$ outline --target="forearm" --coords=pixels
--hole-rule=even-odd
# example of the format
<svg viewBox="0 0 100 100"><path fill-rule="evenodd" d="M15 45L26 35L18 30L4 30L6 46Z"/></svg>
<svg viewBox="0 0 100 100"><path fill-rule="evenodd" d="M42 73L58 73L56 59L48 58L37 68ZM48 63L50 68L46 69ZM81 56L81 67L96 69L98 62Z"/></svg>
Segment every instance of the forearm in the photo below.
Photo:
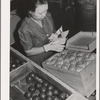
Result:
<svg viewBox="0 0 100 100"><path fill-rule="evenodd" d="M33 47L32 49L28 50L25 51L26 55L28 56L40 54L46 51L44 49L43 47Z"/></svg>

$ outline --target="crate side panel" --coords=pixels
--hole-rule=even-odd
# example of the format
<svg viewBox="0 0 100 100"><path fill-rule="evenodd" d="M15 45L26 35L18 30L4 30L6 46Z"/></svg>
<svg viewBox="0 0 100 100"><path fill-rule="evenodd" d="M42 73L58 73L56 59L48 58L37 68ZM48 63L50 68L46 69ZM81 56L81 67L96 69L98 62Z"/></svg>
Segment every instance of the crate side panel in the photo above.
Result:
<svg viewBox="0 0 100 100"><path fill-rule="evenodd" d="M85 95L84 90L85 92L84 87L80 76L80 80L79 78L77 79L74 77L72 76L71 78L70 74L68 74L60 73L60 72L49 67L48 69L48 67L44 67L45 69L59 79L65 83L76 91L84 95Z"/></svg>
<svg viewBox="0 0 100 100"><path fill-rule="evenodd" d="M91 75L88 79L83 82L85 83L83 83L86 95L88 98L96 89L96 73L95 73Z"/></svg>
<svg viewBox="0 0 100 100"><path fill-rule="evenodd" d="M23 59L27 61L31 60L25 56L18 51L12 47L10 47L10 50L14 53L16 54Z"/></svg>
<svg viewBox="0 0 100 100"><path fill-rule="evenodd" d="M87 66L85 66L87 67L83 69L80 73L81 77L83 82L90 77L90 75L96 72L96 59L94 60Z"/></svg>
<svg viewBox="0 0 100 100"><path fill-rule="evenodd" d="M79 94L73 94L67 99L65 100L88 100L88 99L84 97Z"/></svg>
<svg viewBox="0 0 100 100"><path fill-rule="evenodd" d="M30 68L26 66L28 66L28 62L27 64L21 67L16 70L12 71L10 74L10 83L12 84L16 82L16 81L24 76L30 72Z"/></svg>

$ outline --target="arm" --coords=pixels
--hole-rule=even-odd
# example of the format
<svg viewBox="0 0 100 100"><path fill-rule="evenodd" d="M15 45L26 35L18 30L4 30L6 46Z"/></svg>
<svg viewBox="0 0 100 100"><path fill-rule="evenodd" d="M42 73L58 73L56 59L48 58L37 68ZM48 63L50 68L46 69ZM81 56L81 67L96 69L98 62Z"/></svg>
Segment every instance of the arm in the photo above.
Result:
<svg viewBox="0 0 100 100"><path fill-rule="evenodd" d="M19 35L21 43L24 48L26 55L29 56L43 53L44 52L52 51L61 52L64 48L65 46L62 44L56 43L52 44L54 43L49 43L45 45L42 47L32 47L32 40L29 38L31 38L29 34L27 32L24 37L23 35L23 32L19 31Z"/></svg>
<svg viewBox="0 0 100 100"><path fill-rule="evenodd" d="M25 52L27 55L27 56L40 54L44 52L45 52L44 49L44 47L33 47L33 48L29 50L25 50Z"/></svg>
<svg viewBox="0 0 100 100"><path fill-rule="evenodd" d="M21 44L22 45L27 56L39 54L43 53L44 51L43 47L34 47L33 41L34 39L32 38L34 38L31 34L31 30L30 32L29 27L26 27L23 29L20 28L18 31ZM33 39L33 40L32 41L32 39Z"/></svg>
<svg viewBox="0 0 100 100"><path fill-rule="evenodd" d="M63 44L59 43L52 43L52 42L47 44L42 47L36 47L38 48L35 47L29 50L25 51L28 56L30 55L34 55L43 53L44 52L53 51L60 52L64 49L65 45L64 46L65 41L61 41L62 43Z"/></svg>
<svg viewBox="0 0 100 100"><path fill-rule="evenodd" d="M27 56L40 54L46 51L46 52L51 51L55 51L59 52L63 50L64 46L62 45L56 44L58 45L52 45L51 43L47 44L46 45L46 46L41 47L43 46L39 47L34 43L36 43L36 39L35 41L36 37L35 34L33 32L27 24L26 23L23 25L24 26L20 28L18 32L19 32L19 35L20 41L22 45Z"/></svg>

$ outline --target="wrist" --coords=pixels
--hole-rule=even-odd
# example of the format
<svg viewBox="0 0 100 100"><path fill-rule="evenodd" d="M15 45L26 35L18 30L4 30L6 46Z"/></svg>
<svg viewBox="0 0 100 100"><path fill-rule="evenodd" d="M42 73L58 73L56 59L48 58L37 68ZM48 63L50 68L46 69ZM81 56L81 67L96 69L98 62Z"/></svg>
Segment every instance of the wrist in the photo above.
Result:
<svg viewBox="0 0 100 100"><path fill-rule="evenodd" d="M43 51L46 52L44 45L43 47Z"/></svg>
<svg viewBox="0 0 100 100"><path fill-rule="evenodd" d="M45 52L48 52L49 50L49 46L48 45L44 45L43 48Z"/></svg>

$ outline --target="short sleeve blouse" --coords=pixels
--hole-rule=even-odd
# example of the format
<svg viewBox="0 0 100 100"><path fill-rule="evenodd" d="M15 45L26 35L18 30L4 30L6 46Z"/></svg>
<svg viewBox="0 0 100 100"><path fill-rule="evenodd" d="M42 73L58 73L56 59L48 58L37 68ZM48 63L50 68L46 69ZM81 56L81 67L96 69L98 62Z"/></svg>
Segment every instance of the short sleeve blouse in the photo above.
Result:
<svg viewBox="0 0 100 100"><path fill-rule="evenodd" d="M19 33L19 35L20 41L24 49L25 50L29 50L34 47L40 47L48 43L49 43L49 39L48 39L55 30L52 18L50 14L51 13L47 13L46 17L42 20L42 23L43 27L41 27L35 22L30 18L25 18L22 23L21 26L18 31ZM47 52L45 52L40 54L29 56L28 57L39 65L42 66L42 63L47 59L52 56L55 52L51 51Z"/></svg>
<svg viewBox="0 0 100 100"><path fill-rule="evenodd" d="M34 21L30 18L27 18L27 17L24 19L18 32L19 32L19 37L22 45L24 49L24 50L28 50L34 47L38 47L42 46L50 41L48 39L53 32L54 30L54 26L52 18L50 14L51 13L47 13L46 17L42 20L42 23L43 27L41 27Z"/></svg>

